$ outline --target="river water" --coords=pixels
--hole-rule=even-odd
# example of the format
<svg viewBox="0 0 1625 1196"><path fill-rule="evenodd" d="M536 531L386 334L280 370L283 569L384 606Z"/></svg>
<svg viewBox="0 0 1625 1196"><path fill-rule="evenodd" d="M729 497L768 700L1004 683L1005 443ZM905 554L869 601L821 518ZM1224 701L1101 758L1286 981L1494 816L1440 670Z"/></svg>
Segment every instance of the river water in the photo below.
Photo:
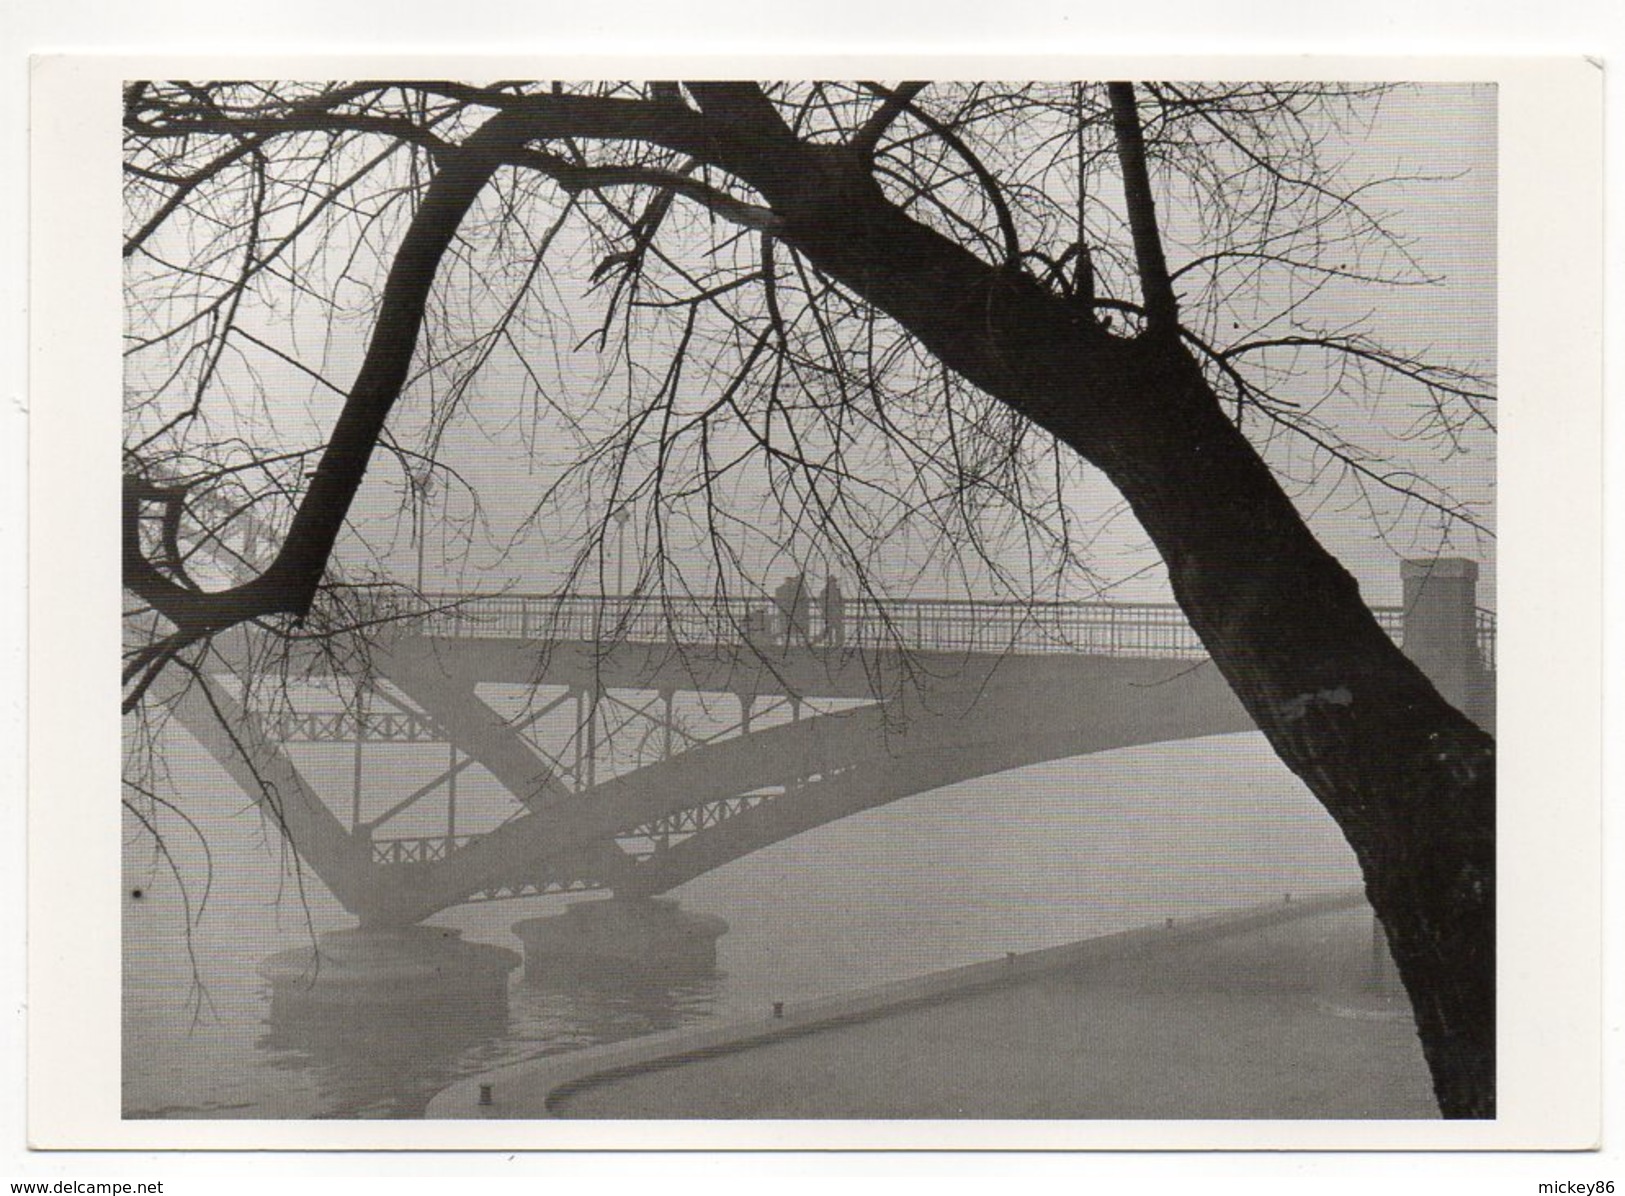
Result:
<svg viewBox="0 0 1625 1196"><path fill-rule="evenodd" d="M128 836L124 927L123 1102L126 1117L350 1118L419 1116L431 1094L456 1078L532 1056L633 1037L707 1019L762 1015L773 1002L825 995L1160 920L1347 886L1359 879L1352 855L1327 816L1256 735L1238 735L1115 752L1046 764L926 794L816 830L728 865L673 892L685 908L726 918L717 976L678 985L538 984L514 972L507 1015L476 1024L305 1021L294 1025L272 1024L268 987L254 971L264 957L351 922L324 891L297 892L276 845L240 799L201 801L189 808L209 846L214 880L198 926L185 934L182 889L143 836ZM510 924L564 908L558 897L468 906L435 918L470 939L519 949ZM176 841L172 846L194 907L201 897L202 849Z"/></svg>

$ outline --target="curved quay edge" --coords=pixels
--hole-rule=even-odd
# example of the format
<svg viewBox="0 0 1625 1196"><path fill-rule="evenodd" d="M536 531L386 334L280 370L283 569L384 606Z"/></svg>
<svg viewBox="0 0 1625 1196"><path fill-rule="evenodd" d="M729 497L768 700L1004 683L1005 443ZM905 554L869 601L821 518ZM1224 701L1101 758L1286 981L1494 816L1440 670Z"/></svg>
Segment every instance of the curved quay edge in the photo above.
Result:
<svg viewBox="0 0 1625 1196"><path fill-rule="evenodd" d="M425 1108L424 1119L553 1120L553 1101L597 1083L674 1066L1026 980L1089 963L1144 956L1314 916L1357 908L1366 902L1364 889L1355 887L1315 896L1252 906L1184 920L1146 926L949 969L831 997L782 1004L782 1015L713 1025L690 1026L621 1042L534 1058L459 1080L438 1092Z"/></svg>

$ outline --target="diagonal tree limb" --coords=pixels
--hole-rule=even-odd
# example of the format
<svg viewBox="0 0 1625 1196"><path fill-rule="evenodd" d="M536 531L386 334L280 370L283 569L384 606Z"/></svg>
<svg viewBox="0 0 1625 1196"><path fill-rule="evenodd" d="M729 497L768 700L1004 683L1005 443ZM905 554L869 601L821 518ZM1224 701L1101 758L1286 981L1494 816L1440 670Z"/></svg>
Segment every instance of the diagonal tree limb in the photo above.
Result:
<svg viewBox="0 0 1625 1196"><path fill-rule="evenodd" d="M271 613L307 615L321 577L389 413L406 378L438 264L470 207L505 157L525 139L524 117L501 113L475 132L455 154L450 154L428 188L393 261L365 358L280 552L265 572L243 585L213 593L199 593L167 575L146 557L139 535L143 480L126 475L123 516L124 584L187 634L203 634Z"/></svg>
<svg viewBox="0 0 1625 1196"><path fill-rule="evenodd" d="M846 143L849 149L866 157L872 157L881 138L897 117L910 108L912 100L928 85L924 82L905 82L888 92L876 83L865 84L872 91L883 96L882 104Z"/></svg>
<svg viewBox="0 0 1625 1196"><path fill-rule="evenodd" d="M1126 203L1148 328L1163 336L1177 336L1179 312L1165 257L1150 183L1143 135L1133 84L1124 82L1108 83L1119 160L1122 171Z"/></svg>

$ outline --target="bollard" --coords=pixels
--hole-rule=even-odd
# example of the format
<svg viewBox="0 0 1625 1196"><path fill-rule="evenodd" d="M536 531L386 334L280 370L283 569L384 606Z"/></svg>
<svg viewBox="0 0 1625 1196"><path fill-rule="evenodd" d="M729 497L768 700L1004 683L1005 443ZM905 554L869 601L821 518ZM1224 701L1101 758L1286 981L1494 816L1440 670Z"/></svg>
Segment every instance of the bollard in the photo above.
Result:
<svg viewBox="0 0 1625 1196"><path fill-rule="evenodd" d="M481 1106L491 1106L493 1103L493 1085L486 1083L479 1084L479 1091L478 1104Z"/></svg>
<svg viewBox="0 0 1625 1196"><path fill-rule="evenodd" d="M1291 904L1292 900L1292 894L1288 892L1284 894L1283 904Z"/></svg>
<svg viewBox="0 0 1625 1196"><path fill-rule="evenodd" d="M780 1001L775 1001L772 1006L773 1012L774 1019L782 1019L784 1015L784 1002Z"/></svg>
<svg viewBox="0 0 1625 1196"><path fill-rule="evenodd" d="M1165 919L1165 929L1173 929L1175 925L1175 920L1172 916Z"/></svg>
<svg viewBox="0 0 1625 1196"><path fill-rule="evenodd" d="M1373 913L1372 925L1370 971L1370 988L1379 991L1383 989L1389 960L1388 945L1384 928L1379 918Z"/></svg>

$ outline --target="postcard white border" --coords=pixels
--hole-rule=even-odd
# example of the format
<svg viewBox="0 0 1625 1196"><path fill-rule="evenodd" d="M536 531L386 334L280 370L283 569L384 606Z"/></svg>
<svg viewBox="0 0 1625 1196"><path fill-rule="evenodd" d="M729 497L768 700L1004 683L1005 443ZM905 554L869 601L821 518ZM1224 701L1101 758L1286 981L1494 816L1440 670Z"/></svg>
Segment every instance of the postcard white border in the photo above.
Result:
<svg viewBox="0 0 1625 1196"><path fill-rule="evenodd" d="M1601 966L1600 782L1602 221L1601 70L1581 60L1281 58L784 57L651 59L466 57L165 57L47 57L34 63L32 100L29 916L29 1141L34 1147L180 1149L833 1149L1575 1149L1595 1144L1600 1126ZM1500 246L1499 749L1501 776L1501 1116L1493 1123L1323 1122L278 1122L121 1120L119 1083L118 562L116 531L119 402L118 83L130 77L222 77L593 77L1314 78L1496 81L1500 88Z"/></svg>

